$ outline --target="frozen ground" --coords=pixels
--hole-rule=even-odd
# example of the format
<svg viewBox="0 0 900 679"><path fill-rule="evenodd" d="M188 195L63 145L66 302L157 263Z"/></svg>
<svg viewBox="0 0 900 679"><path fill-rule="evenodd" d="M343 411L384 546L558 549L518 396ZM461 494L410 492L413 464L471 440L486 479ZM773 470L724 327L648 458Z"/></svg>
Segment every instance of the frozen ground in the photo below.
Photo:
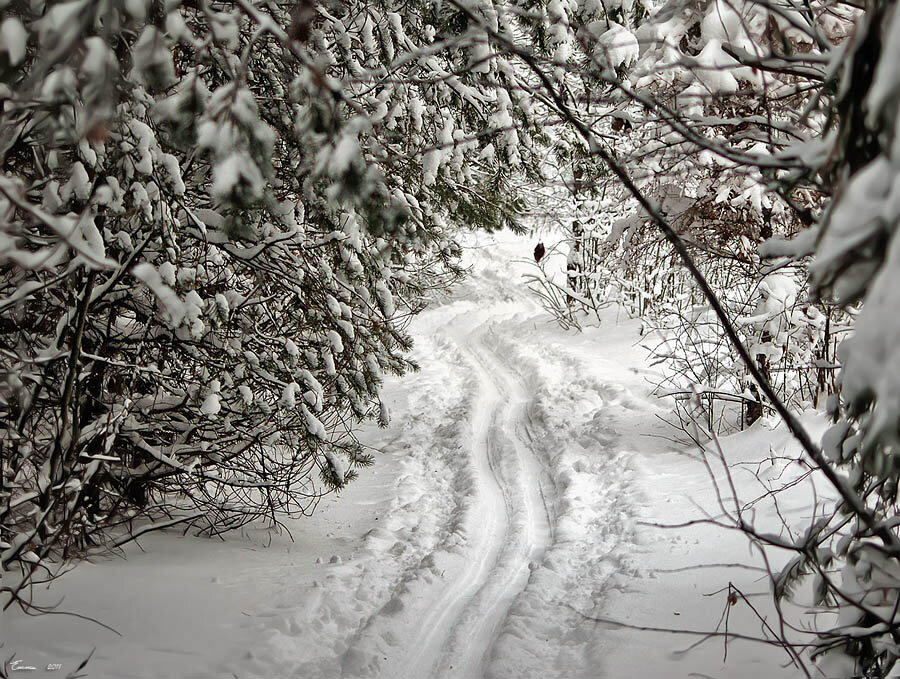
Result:
<svg viewBox="0 0 900 679"><path fill-rule="evenodd" d="M702 525L669 530L647 524L684 522L719 512L706 467L666 439L665 405L652 396L637 324L611 311L601 326L578 334L557 329L520 282L533 242L505 235L471 242L472 277L455 292L414 321L415 353L423 371L386 385L393 421L388 430L366 429L363 441L378 449L376 464L338 498L326 498L313 518L291 524L294 540L258 529L217 542L172 535L149 535L126 558L83 564L41 596L46 603L64 598L61 608L97 618L118 633L68 615L31 618L8 612L3 621L4 659L12 654L37 670L28 676L62 675L95 648L86 672L88 677L391 678L599 678L716 676L729 678L795 676L779 648L731 640L716 638L684 654L697 637L616 627L598 617L643 627L714 631L727 608L729 631L757 636L764 625L745 600L726 606L729 581L745 593L768 591L759 572L726 564L760 564L740 535ZM783 466L769 451L797 456L785 434L762 423L724 441L724 454L735 467L736 488L747 499L762 492L756 476L779 476ZM804 521L806 491L781 507L783 517ZM761 616L774 622L764 597L749 597ZM63 664L59 672L43 672L48 663Z"/></svg>

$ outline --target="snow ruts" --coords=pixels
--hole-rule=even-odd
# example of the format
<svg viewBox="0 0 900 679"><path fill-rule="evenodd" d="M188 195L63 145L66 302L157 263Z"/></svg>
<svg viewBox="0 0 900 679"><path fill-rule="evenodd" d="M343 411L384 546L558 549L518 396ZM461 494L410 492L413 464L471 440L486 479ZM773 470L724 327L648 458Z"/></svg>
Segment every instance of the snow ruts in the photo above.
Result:
<svg viewBox="0 0 900 679"><path fill-rule="evenodd" d="M244 679L270 679L275 676L338 679L595 679L602 661L601 631L587 616L601 612L608 593L622 587L621 576L637 573L630 562L633 501L631 447L622 437L652 412L629 365L636 365L631 330L615 340L626 345L623 352L606 343L598 353L597 338L571 335L554 326L508 270L496 267L496 248L475 252L476 270L451 299L437 304L413 321L414 356L423 369L400 380L386 380L385 391L395 416L390 429L365 431L361 440L382 451L380 475L389 485L367 488L365 479L334 507L331 520L345 527L366 526L355 538L346 529L339 539L343 558L323 556L309 575L297 580L295 567L278 569L279 597L248 620L254 644L253 659L227 668Z"/></svg>
<svg viewBox="0 0 900 679"><path fill-rule="evenodd" d="M527 432L527 413L530 402L522 382L483 340L483 325L477 332L456 337L458 344L480 381L480 393L472 423L472 456L480 480L479 500L472 510L471 525L476 531L467 544L468 566L445 591L421 624L419 637L409 648L417 649L407 665L409 677L442 677L479 678L485 675L492 649L514 600L526 588L531 573L540 563L553 538L554 521L544 494L546 488L552 488Z"/></svg>

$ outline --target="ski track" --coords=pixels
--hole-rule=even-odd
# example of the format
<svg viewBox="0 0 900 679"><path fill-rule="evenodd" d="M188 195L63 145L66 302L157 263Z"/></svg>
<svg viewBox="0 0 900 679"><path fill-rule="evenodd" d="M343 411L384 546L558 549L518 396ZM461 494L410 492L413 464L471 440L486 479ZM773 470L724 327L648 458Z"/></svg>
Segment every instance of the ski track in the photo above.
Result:
<svg viewBox="0 0 900 679"><path fill-rule="evenodd" d="M395 455L398 479L381 525L365 534L359 550L324 570L322 581L290 588L287 597L250 618L247 635L264 638L264 645L247 660L223 669L239 677L296 677L412 679L567 678L597 676L596 628L576 611L595 612L607 589L620 587L615 578L630 567L622 549L629 540L629 456L608 425L630 409L628 389L614 380L610 384L584 372L584 358L542 343L547 318L520 285L489 273L474 277L468 292L426 314L416 340L423 372L403 379L398 426L372 442ZM290 570L273 573L273 582L290 583Z"/></svg>
<svg viewBox="0 0 900 679"><path fill-rule="evenodd" d="M427 665L427 658L436 657L428 676L482 677L485 673L491 651L514 599L526 586L531 572L552 542L553 525L541 481L543 470L528 440L523 435L528 399L523 385L481 339L484 329L457 339L470 364L480 377L481 399L473 425L473 454L482 480L482 506L476 509L474 519L482 524L478 541L470 546L470 553L479 557L470 561L471 566L444 595L435 607L439 619L425 621L423 637L413 646L421 649L410 664L412 678Z"/></svg>
<svg viewBox="0 0 900 679"><path fill-rule="evenodd" d="M424 610L414 595L415 583L448 553L445 544L437 544L429 554L405 573L385 604L360 624L341 665L342 677L368 676L416 678L449 676L472 679L484 677L495 644L514 599L525 589L531 574L552 542L553 522L545 493L548 477L532 446L527 417L532 404L522 381L483 338L491 329L485 324L464 332L450 331L465 314L458 315L438 332L452 341L452 354L465 363L464 370L477 376L466 439L475 482L459 521L459 531L465 535L461 563L449 563L452 574L430 584L441 591L427 599ZM384 628L414 630L393 653L378 660L362 659L359 650L371 637L394 638L401 636Z"/></svg>

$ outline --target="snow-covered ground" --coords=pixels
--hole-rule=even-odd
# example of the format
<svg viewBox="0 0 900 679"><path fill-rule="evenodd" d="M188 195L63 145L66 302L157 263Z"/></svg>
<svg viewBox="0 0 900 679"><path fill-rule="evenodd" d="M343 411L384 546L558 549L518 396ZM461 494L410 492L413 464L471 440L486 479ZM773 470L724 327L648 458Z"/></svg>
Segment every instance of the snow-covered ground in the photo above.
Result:
<svg viewBox="0 0 900 679"><path fill-rule="evenodd" d="M730 631L755 636L776 620L764 596L726 604L729 581L743 593L768 592L767 579L746 565L762 563L740 534L698 524L670 530L652 524L678 524L720 513L707 467L668 440L672 433L660 420L668 407L650 394L652 375L639 344L639 325L610 309L601 326L578 333L558 329L521 283L534 242L504 234L472 238L468 253L474 272L462 286L412 322L421 372L388 382L384 394L394 418L389 429L366 428L362 440L376 449L376 464L338 498L325 498L312 518L290 523L293 539L255 528L219 541L152 533L121 558L85 563L40 595L43 602L99 620L117 632L66 614L30 618L14 611L3 615L3 658L13 654L41 677L48 663L62 663L59 677L96 649L85 671L89 677L227 677L275 679L301 677L469 678L587 677L794 676L786 654L770 646L729 641L719 637L685 653L698 637L615 626L610 619L634 626L723 632L726 612ZM736 488L747 500L765 490L757 478L778 477L798 465L778 461L776 454L798 457L786 433L763 422L723 441L724 455L733 464ZM781 506L782 515L802 522L809 493L804 490Z"/></svg>

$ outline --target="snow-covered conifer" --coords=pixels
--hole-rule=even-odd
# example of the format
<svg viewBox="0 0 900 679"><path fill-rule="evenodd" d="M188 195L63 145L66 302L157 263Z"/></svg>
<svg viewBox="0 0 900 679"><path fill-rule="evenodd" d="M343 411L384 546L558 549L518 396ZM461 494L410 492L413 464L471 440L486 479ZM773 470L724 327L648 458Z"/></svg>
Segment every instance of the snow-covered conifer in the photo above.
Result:
<svg viewBox="0 0 900 679"><path fill-rule="evenodd" d="M354 468L372 461L353 437L353 422L370 417L387 420L378 395L383 374L409 370L404 322L430 292L459 276L454 228L515 226L522 207L512 180L539 159L526 144L513 144L517 114L503 88L502 59L494 57L483 32L467 27L453 8L414 3L399 7L361 2L315 5L312 9L258 2L12 2L4 2L0 33L0 239L0 417L4 424L3 567L34 553L42 564L109 542L113 528L163 516L182 517L211 534L258 518L303 512L322 493L353 478Z"/></svg>

